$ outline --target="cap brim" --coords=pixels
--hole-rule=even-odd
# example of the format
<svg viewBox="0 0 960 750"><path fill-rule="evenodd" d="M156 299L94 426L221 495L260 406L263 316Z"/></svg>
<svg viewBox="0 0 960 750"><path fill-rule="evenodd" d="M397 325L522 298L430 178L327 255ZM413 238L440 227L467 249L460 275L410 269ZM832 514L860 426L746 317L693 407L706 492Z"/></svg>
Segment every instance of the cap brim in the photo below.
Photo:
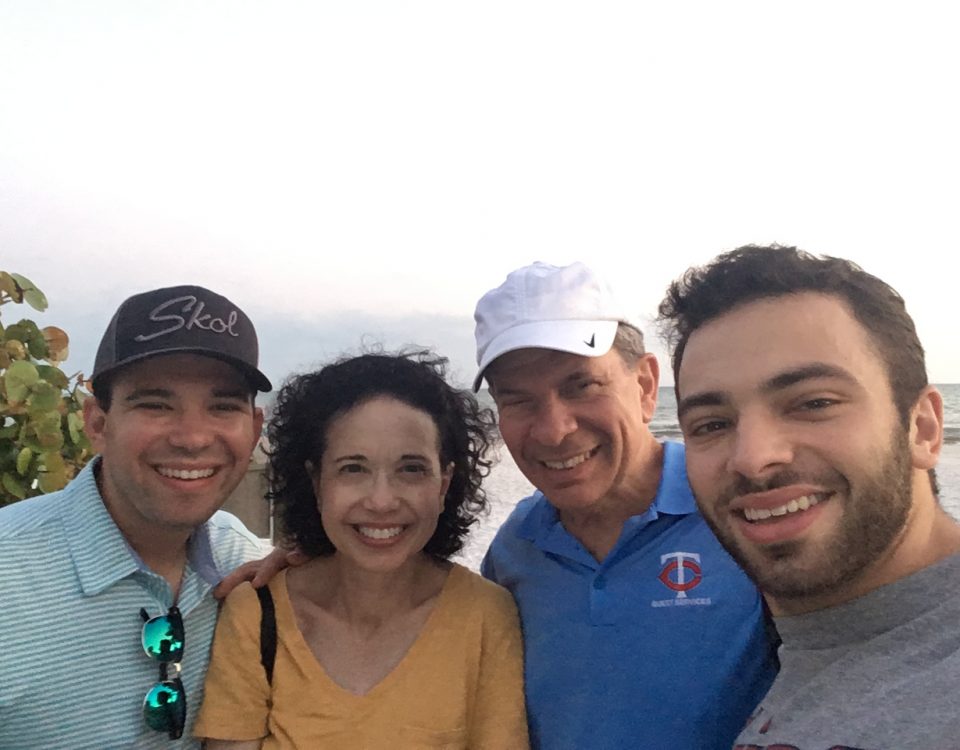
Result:
<svg viewBox="0 0 960 750"><path fill-rule="evenodd" d="M128 358L94 374L91 378L94 382L104 376L118 371L131 364L153 358L171 354L192 354L214 358L233 366L238 370L256 391L269 392L273 390L272 384L264 374L244 361L225 354L204 349L182 348L174 348L165 350L145 353L141 355Z"/></svg>
<svg viewBox="0 0 960 750"><path fill-rule="evenodd" d="M487 368L497 358L509 352L526 348L540 348L560 351L588 357L604 356L611 348L619 325L618 320L560 320L556 321L538 321L516 326L505 331L491 341L483 353L473 385L474 393L480 389Z"/></svg>

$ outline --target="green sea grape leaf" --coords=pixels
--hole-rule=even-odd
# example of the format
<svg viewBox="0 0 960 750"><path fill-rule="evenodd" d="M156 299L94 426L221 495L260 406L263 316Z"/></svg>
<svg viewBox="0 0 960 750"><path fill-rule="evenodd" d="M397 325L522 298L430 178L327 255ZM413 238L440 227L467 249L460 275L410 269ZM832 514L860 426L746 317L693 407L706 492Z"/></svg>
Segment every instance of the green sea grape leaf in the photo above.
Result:
<svg viewBox="0 0 960 750"><path fill-rule="evenodd" d="M64 438L60 423L60 416L57 412L35 416L27 431L28 435L32 433L41 450L47 450L51 449L58 450L63 446Z"/></svg>
<svg viewBox="0 0 960 750"><path fill-rule="evenodd" d="M10 274L6 272L0 271L0 293L6 293L17 302L20 302L20 294L16 282Z"/></svg>
<svg viewBox="0 0 960 750"><path fill-rule="evenodd" d="M29 339L29 332L22 322L12 324L7 327L5 331L5 336L8 342L12 340L23 342Z"/></svg>
<svg viewBox="0 0 960 750"><path fill-rule="evenodd" d="M43 332L32 320L24 319L8 327L7 332L7 340L12 339L21 342L35 359L46 359L48 352L48 345Z"/></svg>
<svg viewBox="0 0 960 750"><path fill-rule="evenodd" d="M60 473L66 471L66 465L62 455L57 451L48 451L41 454L41 462L43 467L43 471L50 473Z"/></svg>
<svg viewBox="0 0 960 750"><path fill-rule="evenodd" d="M75 448L74 455L79 455L90 451L92 447L90 442L85 433L80 431L78 440L74 441Z"/></svg>
<svg viewBox="0 0 960 750"><path fill-rule="evenodd" d="M11 273L11 275L23 292L23 300L32 307L38 311L42 312L46 310L48 306L48 302L44 294L27 278L19 274Z"/></svg>
<svg viewBox="0 0 960 750"><path fill-rule="evenodd" d="M29 448L23 448L19 453L17 457L16 466L17 473L21 476L26 476L29 469L31 460L34 454Z"/></svg>
<svg viewBox="0 0 960 750"><path fill-rule="evenodd" d="M27 359L27 350L24 344L19 339L8 339L4 345L4 349L12 360L23 360Z"/></svg>
<svg viewBox="0 0 960 750"><path fill-rule="evenodd" d="M57 471L43 471L38 474L38 485L41 492L46 493L53 492L61 489L66 486L68 479L65 468Z"/></svg>
<svg viewBox="0 0 960 750"><path fill-rule="evenodd" d="M28 489L9 472L4 472L0 481L4 489L13 496L19 499L25 499Z"/></svg>
<svg viewBox="0 0 960 750"><path fill-rule="evenodd" d="M37 435L37 441L41 448L42 449L55 449L59 450L63 446L64 440L63 434L58 430L57 432L45 432Z"/></svg>
<svg viewBox="0 0 960 750"><path fill-rule="evenodd" d="M90 458L92 453L90 442L83 430L82 403L89 395L81 374L69 377L58 366L68 355L68 335L56 326L39 327L33 320L25 319L0 326L0 506L41 493L61 489ZM25 303L42 313L48 306L48 300L30 278L0 270L0 302Z"/></svg>
<svg viewBox="0 0 960 750"><path fill-rule="evenodd" d="M32 391L27 400L28 410L32 413L41 413L57 410L61 399L61 391L53 385L43 380L41 380L33 386Z"/></svg>
<svg viewBox="0 0 960 750"><path fill-rule="evenodd" d="M52 365L37 365L38 375L45 381L58 389L67 389L69 385L69 380L60 368Z"/></svg>
<svg viewBox="0 0 960 750"><path fill-rule="evenodd" d="M72 443L78 445L85 436L83 432L83 420L82 415L78 412L71 412L66 416L68 432Z"/></svg>
<svg viewBox="0 0 960 750"><path fill-rule="evenodd" d="M31 355L35 359L48 359L49 351L46 341L41 333L38 330L37 335L34 335L25 343Z"/></svg>
<svg viewBox="0 0 960 750"><path fill-rule="evenodd" d="M39 374L35 365L25 360L19 360L11 363L3 377L8 399L12 402L23 402L27 397L32 387L39 379Z"/></svg>

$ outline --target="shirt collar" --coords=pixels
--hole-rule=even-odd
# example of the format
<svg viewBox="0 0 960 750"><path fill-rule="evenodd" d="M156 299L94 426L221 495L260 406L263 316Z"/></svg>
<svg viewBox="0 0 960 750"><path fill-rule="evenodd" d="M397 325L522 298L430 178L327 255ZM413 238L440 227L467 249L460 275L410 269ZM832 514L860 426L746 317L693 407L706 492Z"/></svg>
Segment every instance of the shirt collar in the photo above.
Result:
<svg viewBox="0 0 960 750"><path fill-rule="evenodd" d="M123 535L106 508L96 482L96 473L102 458L96 457L75 477L63 492L60 512L81 588L86 596L97 595L118 581L138 571L151 572ZM188 564L210 586L216 585L222 577L218 572L212 552L208 526L204 523L191 536L188 542Z"/></svg>
<svg viewBox="0 0 960 750"><path fill-rule="evenodd" d="M191 567L204 581L212 587L217 585L223 577L217 567L212 549L209 526L205 523L194 531L188 542L188 561Z"/></svg>
<svg viewBox="0 0 960 750"><path fill-rule="evenodd" d="M674 515L688 515L697 511L696 503L688 480L685 461L685 450L683 444L669 441L664 441L663 467L657 493L651 507L655 508L658 513L664 513Z"/></svg>

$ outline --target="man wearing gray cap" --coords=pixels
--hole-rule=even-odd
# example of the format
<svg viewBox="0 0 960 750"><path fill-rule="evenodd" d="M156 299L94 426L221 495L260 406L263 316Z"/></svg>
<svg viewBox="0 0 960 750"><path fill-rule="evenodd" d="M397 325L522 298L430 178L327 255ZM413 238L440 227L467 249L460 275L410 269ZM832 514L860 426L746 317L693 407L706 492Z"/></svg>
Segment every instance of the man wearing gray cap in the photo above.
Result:
<svg viewBox="0 0 960 750"><path fill-rule="evenodd" d="M0 748L196 748L200 744L188 736L200 699L217 612L211 589L232 567L262 555L258 540L231 515L217 511L244 476L264 418L254 396L272 387L258 368L258 342L252 323L232 301L199 286L178 286L135 295L119 306L98 348L92 380L94 397L84 403L85 431L99 454L61 491L0 508Z"/></svg>
<svg viewBox="0 0 960 750"><path fill-rule="evenodd" d="M775 660L759 594L713 536L699 514L687 482L682 444L658 441L648 428L656 406L659 371L656 359L643 349L643 338L607 285L582 263L561 267L538 263L517 270L480 300L475 311L479 371L474 389L486 379L498 409L501 434L514 460L538 491L520 502L497 534L483 562L483 574L511 590L518 604L524 632L526 692L531 741L534 747L601 750L629 748L728 749L775 676Z"/></svg>

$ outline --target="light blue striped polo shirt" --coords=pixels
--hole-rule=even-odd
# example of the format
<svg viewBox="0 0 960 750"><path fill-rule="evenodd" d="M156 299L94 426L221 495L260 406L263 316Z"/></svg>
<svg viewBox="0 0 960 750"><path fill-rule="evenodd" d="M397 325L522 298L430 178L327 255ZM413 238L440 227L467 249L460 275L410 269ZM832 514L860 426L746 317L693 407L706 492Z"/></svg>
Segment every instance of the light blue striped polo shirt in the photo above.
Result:
<svg viewBox="0 0 960 750"><path fill-rule="evenodd" d="M147 728L141 715L145 693L158 680L158 664L145 655L140 644L141 606L152 616L164 613L174 603L167 581L147 569L126 542L104 506L95 482L93 461L63 490L0 509L0 749L110 750L116 748L199 749L191 731L200 701L218 609L210 591L223 575L241 563L264 555L258 539L230 514L218 511L191 539L178 604L184 618L186 635L182 677L188 700L187 722L183 739L171 742L166 734Z"/></svg>

